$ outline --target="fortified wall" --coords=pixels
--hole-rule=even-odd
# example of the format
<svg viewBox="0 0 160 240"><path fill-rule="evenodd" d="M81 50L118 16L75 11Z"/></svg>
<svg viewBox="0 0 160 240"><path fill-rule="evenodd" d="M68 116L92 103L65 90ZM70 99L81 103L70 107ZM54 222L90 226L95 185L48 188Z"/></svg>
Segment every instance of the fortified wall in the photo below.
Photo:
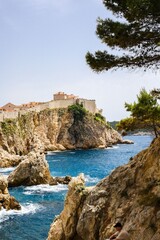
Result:
<svg viewBox="0 0 160 240"><path fill-rule="evenodd" d="M98 113L102 113L102 110L97 109L95 100L89 100L81 98L77 98L79 97L72 95L74 94L68 95L62 92L57 92L59 93L55 94L54 93L53 100L43 103L37 103L33 104L33 102L29 104L24 104L20 106L16 106L10 103L6 104L7 108L8 109L8 106L10 106L10 108L11 109L7 110L6 111L4 107L1 108L0 113L0 122L4 121L6 119L15 119L19 116L23 115L29 112L38 112L42 111L46 109L51 109L68 108L68 106L78 103L83 105L84 108L93 114ZM26 109L25 107L26 105ZM12 110L11 108L12 106Z"/></svg>

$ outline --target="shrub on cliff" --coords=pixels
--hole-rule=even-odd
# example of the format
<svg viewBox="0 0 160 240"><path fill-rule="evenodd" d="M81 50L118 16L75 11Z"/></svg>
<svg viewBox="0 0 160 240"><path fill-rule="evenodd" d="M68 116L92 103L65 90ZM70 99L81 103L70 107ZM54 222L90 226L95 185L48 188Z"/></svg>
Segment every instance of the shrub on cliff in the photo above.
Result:
<svg viewBox="0 0 160 240"><path fill-rule="evenodd" d="M14 135L16 127L16 121L13 119L7 119L3 122L1 122L0 126L2 130L3 134L9 136L10 134L10 136Z"/></svg>
<svg viewBox="0 0 160 240"><path fill-rule="evenodd" d="M102 123L106 124L106 120L104 116L103 117L100 113L96 113L94 119L95 117L95 120L101 123Z"/></svg>
<svg viewBox="0 0 160 240"><path fill-rule="evenodd" d="M79 103L75 104L74 104L68 107L68 111L71 112L72 112L74 119L74 121L82 121L86 115L87 114L87 110L84 108L82 104L77 104Z"/></svg>

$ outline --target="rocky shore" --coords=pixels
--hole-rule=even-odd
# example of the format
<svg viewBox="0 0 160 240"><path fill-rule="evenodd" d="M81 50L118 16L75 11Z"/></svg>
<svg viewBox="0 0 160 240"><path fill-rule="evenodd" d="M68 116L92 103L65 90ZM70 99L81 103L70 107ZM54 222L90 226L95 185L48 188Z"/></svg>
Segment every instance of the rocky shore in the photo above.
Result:
<svg viewBox="0 0 160 240"><path fill-rule="evenodd" d="M148 149L144 150L138 154L127 164L118 168L105 178L93 188L86 188L82 176L72 180L69 185L69 190L65 202L64 209L60 215L56 218L51 226L48 237L48 240L67 240L71 239L78 240L103 240L109 237L113 230L113 226L117 221L121 221L125 229L130 233L130 240L136 240L140 239L145 240L156 240L160 239L160 159L160 138L154 140Z"/></svg>
<svg viewBox="0 0 160 240"><path fill-rule="evenodd" d="M0 123L0 167L5 167L16 166L26 158L30 152L39 153L44 153L47 151L52 151L61 150L59 151L74 149L104 148L112 145L118 143L123 143L123 140L120 134L105 123L96 120L93 114L87 113L83 120L75 121L74 117L72 113L66 109L47 109L38 113L36 112L28 112L27 114L20 116L16 119L13 120L9 119L4 122Z"/></svg>
<svg viewBox="0 0 160 240"><path fill-rule="evenodd" d="M9 194L8 187L8 183L6 178L1 175L0 176L0 210L4 209L9 210L13 209L18 210L22 209L21 208L20 204L19 203L14 197Z"/></svg>

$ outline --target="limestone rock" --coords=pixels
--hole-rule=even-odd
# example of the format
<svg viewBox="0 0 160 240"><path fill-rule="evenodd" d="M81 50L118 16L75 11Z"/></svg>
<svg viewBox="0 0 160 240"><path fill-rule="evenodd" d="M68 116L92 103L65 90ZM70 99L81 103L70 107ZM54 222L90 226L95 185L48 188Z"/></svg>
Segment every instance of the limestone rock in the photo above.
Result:
<svg viewBox="0 0 160 240"><path fill-rule="evenodd" d="M125 229L130 233L130 240L136 240L140 239L145 240L160 240L160 159L160 138L154 140L149 148L139 153L125 165L117 168L111 175L105 178L93 188L88 193L84 198L83 190L78 193L75 191L76 187L73 180L69 183L71 187L73 182L73 188L70 187L67 195L66 201L62 212L52 225L49 233L48 240L67 240L72 239L77 240L81 239L82 240L103 240L109 237L113 230L113 226L118 220L123 224Z"/></svg>
<svg viewBox="0 0 160 240"><path fill-rule="evenodd" d="M79 216L79 212L81 208L81 205L84 201L88 193L84 186L84 177L85 176L81 175L79 177L75 178L72 179L68 186L69 188L67 196L65 201L65 205L64 209L60 215L56 218L54 223L51 226L51 228L48 236L48 240L60 240L64 239L66 240L73 239L73 235L74 237L76 233L76 226Z"/></svg>
<svg viewBox="0 0 160 240"><path fill-rule="evenodd" d="M122 141L121 144L133 144L135 143L131 140L128 140L126 139Z"/></svg>
<svg viewBox="0 0 160 240"><path fill-rule="evenodd" d="M52 177L49 183L50 185L65 184L69 184L70 180L71 182L72 177L70 176L67 176L63 177Z"/></svg>
<svg viewBox="0 0 160 240"><path fill-rule="evenodd" d="M18 210L22 209L21 208L21 207L17 200L12 196L11 197L8 191L8 184L6 178L1 175L0 176L0 211L3 208L7 210L13 209Z"/></svg>
<svg viewBox="0 0 160 240"><path fill-rule="evenodd" d="M13 186L28 185L32 185L45 184L50 182L51 177L48 164L46 160L45 159L43 154L35 154L33 153L29 155L27 159L22 161L17 167L8 177L8 185L12 187Z"/></svg>
<svg viewBox="0 0 160 240"><path fill-rule="evenodd" d="M121 135L106 124L96 121L94 115L88 113L85 118L81 121L75 122L72 114L66 109L46 109L40 112L29 112L23 115L19 115L17 119L6 121L0 124L0 167L17 166L21 160L21 156L28 155L29 152L42 153L49 151L53 151L58 150L62 151L68 149L76 149L103 148L108 146L112 144L121 143L122 139Z"/></svg>
<svg viewBox="0 0 160 240"><path fill-rule="evenodd" d="M11 154L6 151L5 151L2 149L0 149L0 168L9 167L13 167L18 165L21 161L21 157L19 155Z"/></svg>

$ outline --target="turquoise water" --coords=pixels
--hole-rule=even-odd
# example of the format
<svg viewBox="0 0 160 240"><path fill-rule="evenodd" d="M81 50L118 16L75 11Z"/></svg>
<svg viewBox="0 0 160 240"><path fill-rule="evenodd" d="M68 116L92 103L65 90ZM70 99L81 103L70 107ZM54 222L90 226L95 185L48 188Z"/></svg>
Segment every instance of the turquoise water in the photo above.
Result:
<svg viewBox="0 0 160 240"><path fill-rule="evenodd" d="M0 211L0 240L42 240L46 239L51 224L55 216L61 212L63 208L64 200L67 190L67 186L65 185L50 186L46 185L39 185L37 186L13 188L9 189L11 195L15 196L17 200L22 204L22 211L10 211L6 212L5 210ZM109 174L115 168L128 162L130 158L148 146L152 140L152 136L129 136L126 138L133 140L135 144L127 145L117 145L112 148L110 148L99 150L83 150L59 152L50 153L46 156L50 169L52 176L65 176L67 175L76 176L80 173L84 173L86 185L95 185L100 180ZM0 173L7 175L14 169L12 167L7 169L0 169Z"/></svg>

